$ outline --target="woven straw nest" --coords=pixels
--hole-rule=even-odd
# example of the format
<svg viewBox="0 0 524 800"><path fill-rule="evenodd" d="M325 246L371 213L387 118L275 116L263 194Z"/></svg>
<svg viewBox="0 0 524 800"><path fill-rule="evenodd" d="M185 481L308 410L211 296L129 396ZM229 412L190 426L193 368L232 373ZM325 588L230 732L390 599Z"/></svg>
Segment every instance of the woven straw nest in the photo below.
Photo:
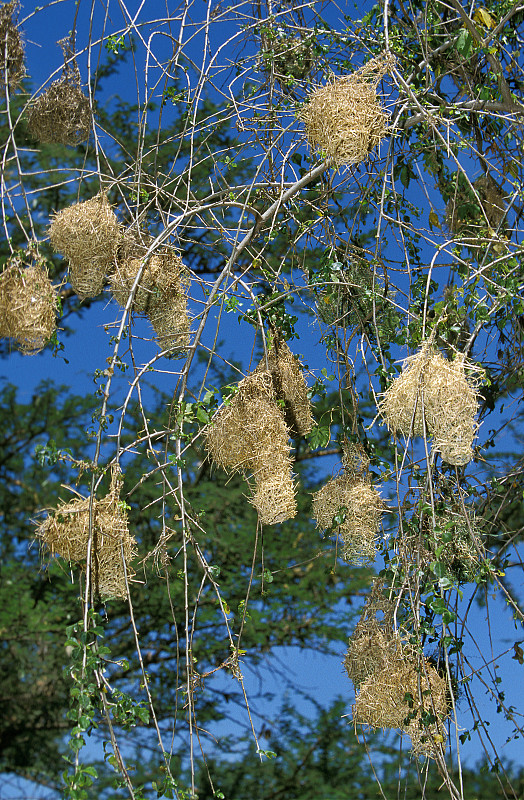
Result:
<svg viewBox="0 0 524 800"><path fill-rule="evenodd" d="M376 541L383 509L383 504L379 494L369 483L350 474L345 472L330 481L313 495L312 512L319 529L325 530L332 527L335 515L342 513L344 521L334 526L334 532L342 537L343 542L342 557L348 562L357 564L370 563L376 558Z"/></svg>
<svg viewBox="0 0 524 800"><path fill-rule="evenodd" d="M24 50L20 32L13 21L13 17L18 11L20 7L18 0L14 0L3 4L0 8L0 72L2 83L6 77L10 87L16 89L26 74L24 62Z"/></svg>
<svg viewBox="0 0 524 800"><path fill-rule="evenodd" d="M387 122L388 115L382 107L377 96L377 85L380 80L392 67L392 60L386 57L371 60L364 67L347 77L334 78L327 84L316 89L311 95L299 115L305 126L306 136L310 146L324 152L337 166L359 163L367 159L370 153L388 133Z"/></svg>
<svg viewBox="0 0 524 800"><path fill-rule="evenodd" d="M213 461L227 472L250 473L255 485L255 491L250 501L257 510L262 524L275 524L293 518L296 514L295 488L292 473L288 442L289 434L281 411L277 403L271 373L266 371L256 371L238 383L238 390L229 403L221 408L206 434L206 446Z"/></svg>
<svg viewBox="0 0 524 800"><path fill-rule="evenodd" d="M65 256L69 262L69 281L80 299L97 296L103 289L107 274L114 269L115 259L120 236L120 225L103 191L89 200L75 204L57 213L52 220L49 230L50 239L54 250Z"/></svg>
<svg viewBox="0 0 524 800"><path fill-rule="evenodd" d="M310 401L308 395L308 389L299 360L291 351L285 341L279 337L274 337L273 346L267 351L267 363L264 357L255 371L264 371L268 369L271 374L277 399L283 403L285 421L291 436L306 436L312 429L314 422Z"/></svg>
<svg viewBox="0 0 524 800"><path fill-rule="evenodd" d="M457 466L466 465L473 456L473 443L477 428L475 419L478 408L476 380L466 376L466 366L471 376L475 369L461 354L451 362L446 359L429 343L425 343L418 352L405 360L402 371L385 393L379 405L379 410L390 431L405 435L433 435L433 449L441 453L442 460Z"/></svg>
<svg viewBox="0 0 524 800"><path fill-rule="evenodd" d="M444 721L448 714L447 683L430 662L423 657L417 660L411 657L406 658L402 651L398 650L388 658L382 669L376 671L360 685L353 709L353 719L355 723L369 725L374 729L381 728L394 728L411 736L413 752L418 755L434 756L437 745L445 740L446 736Z"/></svg>
<svg viewBox="0 0 524 800"><path fill-rule="evenodd" d="M28 128L30 135L39 141L75 146L89 139L93 116L89 100L80 89L80 73L74 57L73 42L69 37L60 41L64 56L64 68L62 77L50 85L48 89L31 103L28 112Z"/></svg>
<svg viewBox="0 0 524 800"><path fill-rule="evenodd" d="M32 355L41 351L55 332L57 306L56 291L49 279L44 259L38 255L37 250L29 248L23 256L16 256L9 260L6 267L0 276L0 336L12 339L16 348L26 354Z"/></svg>
<svg viewBox="0 0 524 800"><path fill-rule="evenodd" d="M456 191L447 203L446 210L446 225L453 234L461 234L463 238L469 236L476 238L479 232L488 226L493 229L497 229L503 220L505 213L505 196L503 190L490 174L485 174L473 182L473 191L464 179L458 184Z"/></svg>
<svg viewBox="0 0 524 800"><path fill-rule="evenodd" d="M126 507L119 499L123 480L120 473L114 470L109 493L99 500L93 498L92 509L93 532L91 556L91 575L95 587L101 596L126 598L127 594L126 575L128 581L133 575L130 564L137 553L135 540L129 533ZM88 553L90 510L90 498L77 498L61 505L46 518L37 528L37 536L50 553L84 565L87 561Z"/></svg>

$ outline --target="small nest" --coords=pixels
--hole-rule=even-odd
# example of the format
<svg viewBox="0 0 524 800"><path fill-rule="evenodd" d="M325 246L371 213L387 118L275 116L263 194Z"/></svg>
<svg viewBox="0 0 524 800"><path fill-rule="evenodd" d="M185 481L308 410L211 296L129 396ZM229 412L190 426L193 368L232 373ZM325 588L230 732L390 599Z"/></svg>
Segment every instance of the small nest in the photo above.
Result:
<svg viewBox="0 0 524 800"><path fill-rule="evenodd" d="M33 101L28 110L28 131L33 138L44 143L58 143L75 146L89 139L93 116L89 100L80 89L80 73L74 57L71 39L64 39L59 42L63 50L65 64L62 78L51 84L45 92Z"/></svg>
<svg viewBox="0 0 524 800"><path fill-rule="evenodd" d="M171 296L175 297L183 294L189 283L188 273L178 253L167 249L163 249L150 256L144 268L134 296L132 308L136 313L147 314L164 296ZM132 246L124 247L124 256L118 259L116 270L110 277L110 287L114 298L120 306L125 307L127 303L131 289L142 266L147 246L136 243Z"/></svg>
<svg viewBox="0 0 524 800"><path fill-rule="evenodd" d="M3 82L6 78L11 89L16 89L26 74L24 62L24 50L20 33L13 20L20 7L18 0L14 0L3 4L0 8L0 72Z"/></svg>
<svg viewBox="0 0 524 800"><path fill-rule="evenodd" d="M461 234L463 238L472 237L476 239L481 231L489 227L494 230L499 227L505 215L505 197L504 193L499 185L490 174L483 175L471 184L479 197L478 198L467 183L464 177L461 173L458 177L457 188L454 194L448 202L446 208L446 225L453 234Z"/></svg>
<svg viewBox="0 0 524 800"><path fill-rule="evenodd" d="M290 36L283 30L264 33L261 37L261 49L258 61L259 68L266 73L273 73L280 83L285 86L287 81L291 78L297 80L304 80L314 67L314 54L311 40L298 36Z"/></svg>
<svg viewBox="0 0 524 800"><path fill-rule="evenodd" d="M383 504L379 494L369 483L356 482L353 476L344 473L330 481L313 495L312 512L319 529L325 530L332 527L336 515L341 514L343 521L334 525L334 532L342 537L343 543L342 556L347 562L357 564L368 564L374 561L376 554L376 540L383 509Z"/></svg>
<svg viewBox="0 0 524 800"><path fill-rule="evenodd" d="M390 431L408 436L413 435L433 435L433 449L441 454L442 459L448 463L458 466L467 464L473 456L473 443L477 428L475 418L478 408L476 381L466 377L465 366L472 372L476 369L460 354L452 363L446 359L428 343L424 343L418 353L406 359L402 372L392 383L384 395L379 405L379 410Z"/></svg>
<svg viewBox="0 0 524 800"><path fill-rule="evenodd" d="M361 684L353 708L353 719L356 724L370 725L373 729L382 728L395 728L411 736L413 752L418 755L434 756L438 743L442 743L446 737L444 721L448 714L447 685L446 681L426 659L422 658L417 662L398 651L388 659L384 666Z"/></svg>
<svg viewBox="0 0 524 800"><path fill-rule="evenodd" d="M44 260L35 249L29 248L24 255L11 258L0 277L0 336L12 339L16 348L25 354L34 355L44 348L56 330L56 320L57 304L56 291L49 279Z"/></svg>
<svg viewBox="0 0 524 800"><path fill-rule="evenodd" d="M59 212L53 217L49 230L49 235L53 249L66 257L69 262L69 281L80 299L97 296L103 289L107 274L114 269L115 260L120 234L120 226L104 191L89 200L75 204Z"/></svg>
<svg viewBox="0 0 524 800"><path fill-rule="evenodd" d="M121 474L114 470L109 493L101 500L93 499L92 510L93 531L91 560L92 578L99 593L104 597L127 597L126 576L129 581L133 574L129 564L137 553L135 540L129 533L126 507L119 499L122 482ZM83 566L87 561L89 536L90 498L79 498L63 504L48 516L37 528L37 536L52 555L58 555L69 561L80 562Z"/></svg>
<svg viewBox="0 0 524 800"><path fill-rule="evenodd" d="M147 314L155 333L157 343L161 351L168 357L172 358L184 354L190 345L190 321L187 308L187 296L182 286L178 292L173 291L163 295L152 303Z"/></svg>
<svg viewBox="0 0 524 800"><path fill-rule="evenodd" d="M292 353L287 344L282 338L276 337L272 346L267 352L267 367L272 376L277 399L283 403L285 420L291 437L305 436L312 430L314 422L310 401L308 397L308 388L302 372L298 358ZM264 357L258 366L256 371L264 371L266 367L266 361Z"/></svg>
<svg viewBox="0 0 524 800"><path fill-rule="evenodd" d="M372 59L366 66L347 77L335 78L329 83L316 89L298 115L305 125L307 139L311 147L318 149L331 159L335 165L356 164L366 160L371 152L382 140L388 132L387 123L388 116L378 100L376 88L380 80L392 66L391 58Z"/></svg>
<svg viewBox="0 0 524 800"><path fill-rule="evenodd" d="M251 501L259 513L260 519L264 524L275 524L294 517L296 513L295 488L292 478L288 439L289 435L282 413L277 404L271 372L256 371L239 383L237 392L228 403L221 408L207 432L205 443L212 460L227 472L251 472L257 488Z"/></svg>

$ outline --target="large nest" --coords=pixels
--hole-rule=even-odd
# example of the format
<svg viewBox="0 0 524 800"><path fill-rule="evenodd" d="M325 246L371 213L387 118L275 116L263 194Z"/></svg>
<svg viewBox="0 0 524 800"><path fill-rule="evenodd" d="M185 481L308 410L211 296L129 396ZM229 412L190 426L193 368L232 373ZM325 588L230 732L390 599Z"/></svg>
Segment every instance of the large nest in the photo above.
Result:
<svg viewBox="0 0 524 800"><path fill-rule="evenodd" d="M20 3L16 0L5 3L0 7L0 72L3 82L7 78L10 88L16 89L26 74L24 62L24 50L20 33L13 20L14 15L19 11Z"/></svg>
<svg viewBox="0 0 524 800"><path fill-rule="evenodd" d="M82 92L80 86L80 73L74 57L70 41L66 39L60 42L63 50L65 63L63 75L60 79L52 83L46 91L32 102L28 111L28 130L31 136L41 142L60 143L66 145L76 146L89 138L93 116L89 100Z"/></svg>
<svg viewBox="0 0 524 800"><path fill-rule="evenodd" d="M94 586L102 597L127 597L126 583L133 575L130 565L137 553L135 539L129 534L126 504L119 499L123 479L116 469L112 476L110 491L106 496L100 499L78 498L62 504L54 511L37 527L37 535L51 554L60 556L69 561L78 562L85 567L88 556L88 548L91 516L92 524L91 575Z"/></svg>
<svg viewBox="0 0 524 800"><path fill-rule="evenodd" d="M305 126L307 139L310 145L319 150L331 159L335 165L356 164L366 160L371 152L387 134L387 114L380 104L377 94L377 83L392 66L392 59L385 57L371 60L362 68L351 75L346 77L333 78L329 83L316 89L311 95L299 115Z"/></svg>
<svg viewBox="0 0 524 800"><path fill-rule="evenodd" d="M120 228L118 220L109 203L105 193L101 192L90 200L74 204L56 214L52 220L49 230L50 239L54 250L65 256L69 262L69 280L74 290L80 298L95 297L102 291L108 272L114 271L115 259L120 236Z"/></svg>
<svg viewBox="0 0 524 800"><path fill-rule="evenodd" d="M350 563L359 564L371 563L376 557L376 542L383 509L383 504L379 494L369 483L362 479L356 479L352 473L345 472L330 481L313 495L312 512L319 529L325 530L333 528L334 532L342 537L343 542L342 557Z"/></svg>
<svg viewBox="0 0 524 800"><path fill-rule="evenodd" d="M457 356L453 362L448 361L427 341L416 354L406 359L401 373L386 391L379 405L379 410L390 431L405 435L433 435L433 448L440 453L444 461L457 466L468 464L473 456L473 443L477 428L475 418L478 408L476 380L471 376L476 369L462 355ZM465 375L468 367L469 377Z"/></svg>
<svg viewBox="0 0 524 800"><path fill-rule="evenodd" d="M257 371L240 381L236 392L228 403L217 414L206 435L206 446L214 462L228 472L238 471L252 474L257 489L251 501L259 513L260 520L265 524L272 524L292 518L296 513L295 490L291 469L288 438L289 434L281 411L277 403L271 372Z"/></svg>
<svg viewBox="0 0 524 800"><path fill-rule="evenodd" d="M446 681L429 661L422 657L416 660L412 657L406 657L400 649L391 654L382 668L376 671L360 685L353 709L354 723L368 725L374 729L381 728L394 728L410 735L412 742L412 750L418 755L434 756L439 743L443 743L446 737L444 721L448 714L448 697Z"/></svg>
<svg viewBox="0 0 524 800"><path fill-rule="evenodd" d="M27 252L9 259L6 267L0 276L0 336L12 339L16 348L26 354L32 355L41 351L49 341L56 329L56 319L57 305L56 290L49 279L44 260L35 248L28 248Z"/></svg>
<svg viewBox="0 0 524 800"><path fill-rule="evenodd" d="M455 192L448 202L446 208L446 224L450 231L466 240L470 238L476 239L480 233L490 228L494 231L500 226L505 215L505 196L501 187L489 173L481 176L470 185L461 172L457 177L457 184Z"/></svg>
<svg viewBox="0 0 524 800"><path fill-rule="evenodd" d="M268 369L272 375L273 383L277 398L284 406L285 420L291 437L306 436L312 429L314 422L308 392L308 388L298 358L293 354L285 341L279 337L275 337L272 347L267 352L267 367L265 357L257 367L257 371L264 371Z"/></svg>

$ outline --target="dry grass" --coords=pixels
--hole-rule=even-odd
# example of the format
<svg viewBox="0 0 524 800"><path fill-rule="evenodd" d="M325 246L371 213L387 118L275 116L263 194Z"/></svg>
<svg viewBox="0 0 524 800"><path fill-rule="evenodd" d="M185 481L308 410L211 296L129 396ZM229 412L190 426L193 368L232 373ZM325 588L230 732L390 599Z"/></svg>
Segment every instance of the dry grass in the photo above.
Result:
<svg viewBox="0 0 524 800"><path fill-rule="evenodd" d="M174 296L184 293L185 289L189 283L188 273L179 254L175 251L164 248L151 255L144 269L133 300L133 309L136 313L147 314L157 301L168 294ZM143 263L143 258L148 246L124 240L124 245L120 249L115 272L110 277L110 285L113 296L119 305L123 307L127 304L130 292L139 270Z"/></svg>
<svg viewBox="0 0 524 800"><path fill-rule="evenodd" d="M119 473L114 471L109 493L99 500L93 499L91 506L90 498L77 498L61 505L46 518L37 528L37 536L51 555L58 555L69 561L78 562L84 566L87 561L90 524L90 506L92 509L92 532L91 575L95 586L101 596L126 598L127 594L126 575L128 580L132 575L130 564L136 553L136 542L129 533L126 508L119 498L123 479Z"/></svg>
<svg viewBox="0 0 524 800"><path fill-rule="evenodd" d="M69 262L69 280L74 290L80 298L95 297L102 291L108 273L114 271L116 254L120 236L120 225L103 191L89 200L75 204L59 212L53 217L49 231L50 240L54 250L65 256Z"/></svg>
<svg viewBox="0 0 524 800"><path fill-rule="evenodd" d="M11 89L16 89L26 74L24 60L24 49L20 33L13 20L20 7L18 0L14 0L3 4L0 8L0 73L2 82L7 81Z"/></svg>
<svg viewBox="0 0 524 800"><path fill-rule="evenodd" d="M308 143L329 157L335 165L355 164L366 160L371 152L387 134L387 114L379 102L376 88L379 81L392 66L391 59L385 57L372 60L361 69L346 77L333 78L329 83L316 89L300 112L300 119L304 122Z"/></svg>
<svg viewBox="0 0 524 800"><path fill-rule="evenodd" d="M256 371L264 371L268 369L272 377L277 399L283 403L285 420L291 437L306 436L312 429L314 422L310 401L308 397L308 388L298 359L291 351L285 340L276 336L267 354L267 367L265 357L259 364Z"/></svg>

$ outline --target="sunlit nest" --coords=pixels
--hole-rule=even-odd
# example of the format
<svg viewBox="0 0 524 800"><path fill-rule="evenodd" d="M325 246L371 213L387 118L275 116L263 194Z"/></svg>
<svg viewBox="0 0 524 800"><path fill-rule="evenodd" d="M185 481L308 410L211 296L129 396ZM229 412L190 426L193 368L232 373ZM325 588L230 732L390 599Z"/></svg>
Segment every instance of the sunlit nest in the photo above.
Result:
<svg viewBox="0 0 524 800"><path fill-rule="evenodd" d="M120 236L120 226L118 220L109 203L105 193L102 192L89 200L75 204L59 212L53 217L49 230L50 239L54 250L67 258L69 262L69 281L80 299L98 296L102 290L108 273L114 271L116 254Z"/></svg>
<svg viewBox="0 0 524 800"><path fill-rule="evenodd" d="M26 252L9 260L6 267L0 276L0 336L12 339L16 348L25 354L33 355L41 351L49 341L56 329L57 298L56 291L49 279L44 259L33 249L29 248Z"/></svg>
<svg viewBox="0 0 524 800"><path fill-rule="evenodd" d="M177 252L163 248L149 257L143 271L134 296L132 308L137 313L143 314L148 313L159 300L185 295L185 291L189 283L189 277L188 272ZM139 271L143 267L144 257L136 254L138 243L128 256L124 249L123 257L118 258L115 272L110 277L110 287L114 298L122 308L126 306L131 290ZM143 246L144 256L147 248Z"/></svg>
<svg viewBox="0 0 524 800"><path fill-rule="evenodd" d="M390 431L405 435L433 435L433 447L446 462L458 466L467 464L473 456L473 444L477 428L475 419L478 407L476 367L460 355L450 362L429 343L424 343L418 352L405 360L402 371L387 390L379 404L379 410Z"/></svg>
<svg viewBox="0 0 524 800"><path fill-rule="evenodd" d="M7 81L11 89L16 89L26 74L24 62L24 50L20 33L13 20L20 7L18 0L2 4L0 8L0 74L2 82Z"/></svg>
<svg viewBox="0 0 524 800"><path fill-rule="evenodd" d="M392 68L393 62L388 56L371 60L362 68L351 75L346 77L333 78L329 83L316 89L301 110L299 116L305 126L306 137L310 146L320 151L332 160L335 165L356 164L366 160L374 148L378 146L388 132L388 115L381 105L377 93L378 81Z"/></svg>
<svg viewBox="0 0 524 800"><path fill-rule="evenodd" d="M356 724L368 725L375 729L393 728L410 735L412 743L412 749L415 754L434 757L439 750L439 745L445 741L446 733L444 721L449 714L447 684L445 678L441 676L427 659L423 658L416 660L410 657L406 658L400 649L391 654L384 668L376 671L360 685L353 707L353 719Z"/></svg>
<svg viewBox="0 0 524 800"><path fill-rule="evenodd" d="M51 555L58 555L69 561L79 562L84 568L87 562L90 524L90 508L91 506L92 526L91 577L101 596L126 598L127 594L126 577L128 582L133 576L130 564L137 553L135 540L129 533L126 505L120 499L122 480L121 474L114 470L109 493L104 497L91 503L89 498L78 498L62 504L55 510L38 526L36 534Z"/></svg>
<svg viewBox="0 0 524 800"><path fill-rule="evenodd" d="M270 370L277 399L283 403L285 419L290 435L294 437L307 435L312 429L314 422L311 405L308 395L308 389L299 360L291 351L286 342L281 337L275 337L273 344L267 352L267 363L264 357L258 366L257 371Z"/></svg>
<svg viewBox="0 0 524 800"><path fill-rule="evenodd" d="M368 483L356 481L352 475L343 474L330 481L313 495L312 512L319 529L325 530L334 526L334 533L340 535L343 541L342 556L347 562L357 564L368 564L374 561L376 555L377 537L383 510L383 503L378 492ZM334 522L334 518L339 515L342 522Z"/></svg>
<svg viewBox="0 0 524 800"><path fill-rule="evenodd" d="M499 227L505 215L505 195L501 187L490 174L485 174L472 183L473 191L462 176L453 195L448 202L446 208L446 225L451 232L466 241L472 237L475 242L479 235L489 227L494 231Z"/></svg>
<svg viewBox="0 0 524 800"><path fill-rule="evenodd" d="M190 322L187 305L187 296L185 287L180 283L178 290L174 289L164 293L150 303L147 314L153 328L158 346L166 357L172 358L184 355L189 347L191 339Z"/></svg>
<svg viewBox="0 0 524 800"><path fill-rule="evenodd" d="M239 382L237 391L228 402L220 409L207 431L205 441L206 447L213 461L226 471L252 474L256 488L251 502L256 507L262 522L270 525L294 517L296 513L295 488L291 471L291 460L289 454L289 435L282 412L277 403L271 372L256 371Z"/></svg>
<svg viewBox="0 0 524 800"><path fill-rule="evenodd" d="M261 34L261 49L258 64L261 71L274 74L280 82L285 83L286 79L293 78L297 80L304 80L314 67L314 55L311 41L301 36L290 36L283 30L275 32L271 31Z"/></svg>

